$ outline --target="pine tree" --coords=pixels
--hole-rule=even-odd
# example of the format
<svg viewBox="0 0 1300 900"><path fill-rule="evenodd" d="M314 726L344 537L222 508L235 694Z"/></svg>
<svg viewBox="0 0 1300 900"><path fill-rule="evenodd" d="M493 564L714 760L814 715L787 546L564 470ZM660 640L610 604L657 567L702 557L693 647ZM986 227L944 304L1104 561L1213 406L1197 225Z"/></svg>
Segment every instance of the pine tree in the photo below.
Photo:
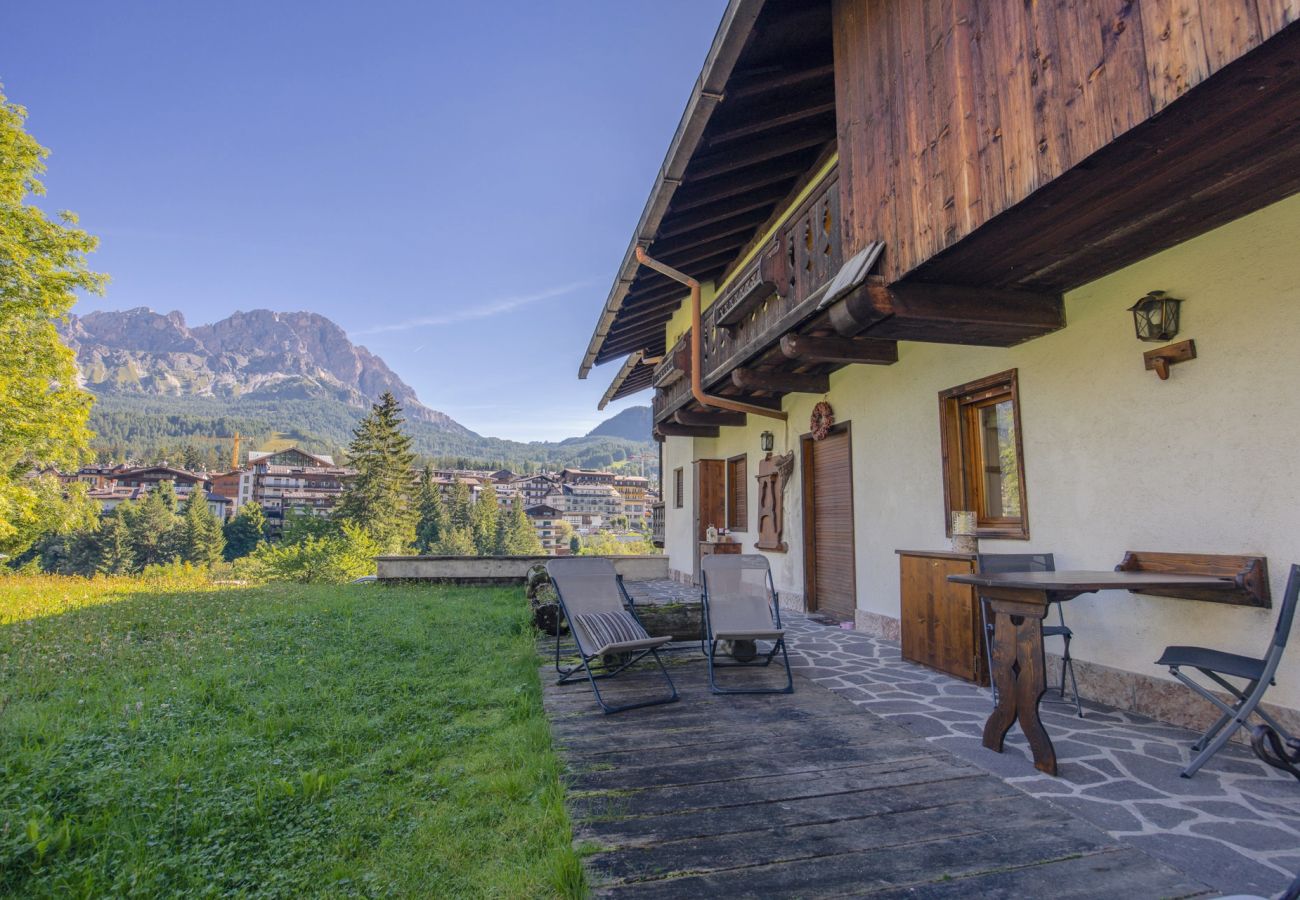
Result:
<svg viewBox="0 0 1300 900"><path fill-rule="evenodd" d="M414 459L410 446L411 438L402 431L401 409L391 392L385 392L353 432L354 437L348 448L350 464L358 470L338 504L336 515L342 523L350 522L363 528L385 552L400 552L413 543L415 520L409 499L411 469Z"/></svg>
<svg viewBox="0 0 1300 900"><path fill-rule="evenodd" d="M267 537L267 525L265 516L259 502L246 502L241 507L236 516L224 526L225 546L223 556L228 562L243 557L253 552Z"/></svg>
<svg viewBox="0 0 1300 900"><path fill-rule="evenodd" d="M201 566L209 566L221 559L225 542L220 524L207 503L206 493L199 484L195 484L182 508L178 537L178 546L182 560Z"/></svg>
<svg viewBox="0 0 1300 900"><path fill-rule="evenodd" d="M495 489L491 484L483 486L471 514L471 530L475 546L479 555L489 556L496 552L497 530L499 511Z"/></svg>
<svg viewBox="0 0 1300 900"><path fill-rule="evenodd" d="M422 470L416 495L417 517L415 546L419 553L429 553L433 547L437 545L449 527L448 513L438 486L434 481L431 468L427 465Z"/></svg>

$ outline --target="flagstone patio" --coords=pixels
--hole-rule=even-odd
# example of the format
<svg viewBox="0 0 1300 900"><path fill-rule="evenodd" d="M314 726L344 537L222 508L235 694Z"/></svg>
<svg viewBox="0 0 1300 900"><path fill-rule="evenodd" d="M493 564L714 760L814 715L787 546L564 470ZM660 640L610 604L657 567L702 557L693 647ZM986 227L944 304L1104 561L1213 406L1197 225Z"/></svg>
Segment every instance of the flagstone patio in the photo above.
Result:
<svg viewBox="0 0 1300 900"><path fill-rule="evenodd" d="M979 733L992 703L989 691L901 660L898 644L785 613L797 679L794 696L718 697L708 693L703 661L688 645L669 655L683 702L606 717L598 714L587 685L548 686L546 700L558 742L573 772L573 807L579 838L605 847L591 858L591 868L610 892L658 895L688 890L772 896L770 877L811 878L781 882L801 896L924 886L924 895L992 890L1027 896L1038 882L1060 896L1062 879L1078 886L1080 896L1167 896L1210 889L1231 893L1276 894L1300 868L1300 783L1256 760L1246 747L1231 745L1190 780L1178 777L1194 733L1085 701L1086 718L1075 717L1072 705L1046 699L1042 712L1061 759L1060 778L1045 776L1032 767L1026 743L1014 728L1001 755L981 747ZM935 831L903 839L896 852L881 853L894 839L899 810L943 809L954 808L929 820ZM998 854L1042 834L1049 825L1070 835L1026 866ZM696 589L668 582L627 583L639 603L691 600ZM950 857L936 848L980 839L995 849ZM1145 865L1160 876L1148 886L1120 852L1150 855ZM988 801L998 811L983 827L957 817ZM989 836L999 822L1019 834L1014 841ZM892 869L915 850L914 866ZM1069 861L1051 855L1070 846ZM618 689L637 691L636 677ZM883 810L874 800L892 796Z"/></svg>

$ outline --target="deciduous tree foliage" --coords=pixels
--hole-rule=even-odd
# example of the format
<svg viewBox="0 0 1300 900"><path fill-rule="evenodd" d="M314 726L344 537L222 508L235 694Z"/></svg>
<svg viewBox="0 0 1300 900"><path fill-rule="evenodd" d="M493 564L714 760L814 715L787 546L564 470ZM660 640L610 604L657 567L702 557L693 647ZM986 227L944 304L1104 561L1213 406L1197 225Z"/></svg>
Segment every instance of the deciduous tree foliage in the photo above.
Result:
<svg viewBox="0 0 1300 900"><path fill-rule="evenodd" d="M82 461L90 436L86 423L92 398L77 387L74 354L60 339L54 325L72 309L78 291L100 292L106 279L88 269L85 256L97 247L97 239L76 227L76 216L67 212L52 220L29 200L44 193L40 179L48 151L24 131L25 109L8 101L0 89L0 552L15 556L46 532L40 486L25 476L35 464L75 467Z"/></svg>
<svg viewBox="0 0 1300 900"><path fill-rule="evenodd" d="M410 447L411 439L402 431L401 407L390 392L385 392L353 432L354 437L348 448L349 463L359 472L350 482L336 510L336 516L344 523L351 523L365 530L384 553L401 552L414 542L415 520L409 500L411 490L410 475L414 457Z"/></svg>

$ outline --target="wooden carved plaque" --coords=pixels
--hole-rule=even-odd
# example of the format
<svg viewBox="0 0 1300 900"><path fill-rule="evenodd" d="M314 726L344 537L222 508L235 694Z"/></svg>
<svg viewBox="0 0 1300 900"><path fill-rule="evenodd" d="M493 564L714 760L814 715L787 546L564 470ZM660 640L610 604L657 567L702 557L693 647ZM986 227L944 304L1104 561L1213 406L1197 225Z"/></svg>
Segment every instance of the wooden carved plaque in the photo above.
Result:
<svg viewBox="0 0 1300 900"><path fill-rule="evenodd" d="M772 552L786 552L788 548L782 540L783 534L783 485L776 459L769 455L760 461L757 478L759 488L758 529L758 538L755 545L757 549Z"/></svg>

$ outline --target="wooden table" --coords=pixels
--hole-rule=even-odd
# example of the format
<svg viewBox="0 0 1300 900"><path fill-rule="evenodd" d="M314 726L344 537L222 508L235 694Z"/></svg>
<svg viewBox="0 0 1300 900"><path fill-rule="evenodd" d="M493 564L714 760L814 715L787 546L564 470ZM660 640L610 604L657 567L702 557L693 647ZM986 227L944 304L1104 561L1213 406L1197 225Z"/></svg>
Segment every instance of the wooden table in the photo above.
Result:
<svg viewBox="0 0 1300 900"><path fill-rule="evenodd" d="M1134 590L1161 589L1232 590L1237 586L1232 578L1147 572L1090 571L1059 571L1049 572L962 574L949 576L949 582L974 585L994 616L992 678L999 700L983 729L983 746L1001 753L1006 733L1017 720L1032 749L1035 768L1054 776L1058 773L1055 750L1039 716L1039 703L1047 687L1041 625L1050 603L1066 601L1080 595L1101 590Z"/></svg>

